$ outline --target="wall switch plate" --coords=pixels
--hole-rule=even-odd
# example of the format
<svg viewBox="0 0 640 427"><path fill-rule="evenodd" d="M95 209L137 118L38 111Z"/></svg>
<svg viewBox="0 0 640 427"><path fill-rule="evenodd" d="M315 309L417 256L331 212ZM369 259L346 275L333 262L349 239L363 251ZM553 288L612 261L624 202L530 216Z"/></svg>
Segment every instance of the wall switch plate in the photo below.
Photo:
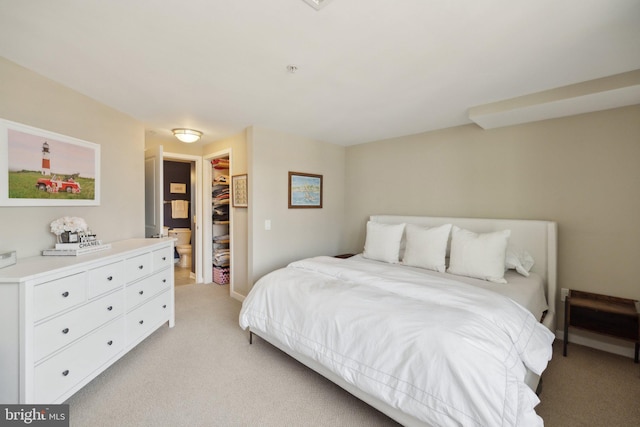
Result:
<svg viewBox="0 0 640 427"><path fill-rule="evenodd" d="M271 230L271 220L267 219L266 221L265 219L264 226L265 230Z"/></svg>
<svg viewBox="0 0 640 427"><path fill-rule="evenodd" d="M569 289L565 288L561 288L561 301L564 302L566 298L569 294Z"/></svg>

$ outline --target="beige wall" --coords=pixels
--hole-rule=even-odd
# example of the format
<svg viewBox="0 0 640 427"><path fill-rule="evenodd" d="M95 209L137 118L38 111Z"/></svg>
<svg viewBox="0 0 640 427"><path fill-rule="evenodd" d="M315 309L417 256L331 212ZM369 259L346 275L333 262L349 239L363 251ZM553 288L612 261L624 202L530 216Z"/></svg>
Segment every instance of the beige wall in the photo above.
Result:
<svg viewBox="0 0 640 427"><path fill-rule="evenodd" d="M19 258L36 255L43 249L53 247L56 237L50 233L49 225L51 221L66 215L83 217L99 238L108 241L144 236L144 128L142 124L131 118L98 102L0 57L0 117L5 119L99 144L101 151L101 206L37 207L0 207L0 248L4 250L17 250Z"/></svg>
<svg viewBox="0 0 640 427"><path fill-rule="evenodd" d="M492 130L481 130L476 124L349 147L347 152L346 197L346 250L361 251L364 243L364 228L369 214L397 214L472 217L540 219L558 221L559 230L559 286L636 299L640 299L637 266L640 255L640 105Z"/></svg>
<svg viewBox="0 0 640 427"><path fill-rule="evenodd" d="M320 255L336 255L340 250L340 240L343 233L344 217L345 147L317 141L266 129L254 127L250 129L247 139L249 151L250 231L249 265L251 269L250 276L254 281L263 275L292 261L306 257ZM323 175L323 209L288 209L288 175L289 171L302 172ZM265 230L264 223L267 219L271 220L271 230Z"/></svg>

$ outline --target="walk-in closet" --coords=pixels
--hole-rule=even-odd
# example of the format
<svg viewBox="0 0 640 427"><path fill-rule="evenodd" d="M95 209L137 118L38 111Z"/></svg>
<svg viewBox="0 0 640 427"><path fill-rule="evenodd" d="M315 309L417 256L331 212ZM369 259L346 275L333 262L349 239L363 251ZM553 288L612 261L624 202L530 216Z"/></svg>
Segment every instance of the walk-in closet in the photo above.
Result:
<svg viewBox="0 0 640 427"><path fill-rule="evenodd" d="M212 245L213 282L221 285L230 283L230 264L231 260L230 253L230 184L231 178L229 172L229 156L217 158L211 160L212 172Z"/></svg>

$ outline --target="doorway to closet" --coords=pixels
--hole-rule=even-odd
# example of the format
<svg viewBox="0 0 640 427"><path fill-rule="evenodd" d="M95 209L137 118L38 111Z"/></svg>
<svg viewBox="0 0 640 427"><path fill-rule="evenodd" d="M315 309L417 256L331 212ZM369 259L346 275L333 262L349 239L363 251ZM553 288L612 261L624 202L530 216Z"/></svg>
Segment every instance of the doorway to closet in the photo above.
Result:
<svg viewBox="0 0 640 427"><path fill-rule="evenodd" d="M213 153L204 156L203 181L209 185L208 192L205 188L204 213L206 220L203 224L204 232L204 262L205 266L204 275L205 283L211 283L215 285L229 285L230 294L234 293L233 254L233 241L234 237L233 226L234 220L231 199L232 153L230 148Z"/></svg>

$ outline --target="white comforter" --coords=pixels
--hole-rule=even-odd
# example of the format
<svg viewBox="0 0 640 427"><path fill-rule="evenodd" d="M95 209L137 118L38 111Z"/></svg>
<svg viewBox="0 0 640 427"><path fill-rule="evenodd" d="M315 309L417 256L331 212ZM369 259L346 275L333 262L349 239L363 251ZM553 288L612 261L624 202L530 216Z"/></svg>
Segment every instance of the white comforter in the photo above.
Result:
<svg viewBox="0 0 640 427"><path fill-rule="evenodd" d="M551 357L553 334L517 303L496 293L451 280L429 276L412 271L385 268L384 264L375 264L324 257L318 257L292 263L288 267L269 274L257 282L243 304L240 316L240 326L271 335L296 352L310 357L362 390L430 425L441 426L534 426L544 424L533 410L540 400L524 382L526 367L538 374L542 373Z"/></svg>

